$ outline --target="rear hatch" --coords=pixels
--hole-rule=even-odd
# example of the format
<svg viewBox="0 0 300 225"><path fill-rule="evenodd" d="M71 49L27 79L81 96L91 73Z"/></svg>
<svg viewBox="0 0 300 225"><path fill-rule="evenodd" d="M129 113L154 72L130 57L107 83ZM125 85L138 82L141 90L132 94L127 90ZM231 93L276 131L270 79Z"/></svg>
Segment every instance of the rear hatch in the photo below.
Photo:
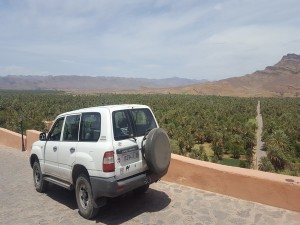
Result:
<svg viewBox="0 0 300 225"><path fill-rule="evenodd" d="M115 173L117 180L123 179L143 172L147 170L147 165L145 159L143 158L141 149L142 145L142 141L146 133L150 130L157 127L157 123L153 114L149 108L130 107L130 109L125 109L114 111L112 113L113 135L113 144L115 152Z"/></svg>

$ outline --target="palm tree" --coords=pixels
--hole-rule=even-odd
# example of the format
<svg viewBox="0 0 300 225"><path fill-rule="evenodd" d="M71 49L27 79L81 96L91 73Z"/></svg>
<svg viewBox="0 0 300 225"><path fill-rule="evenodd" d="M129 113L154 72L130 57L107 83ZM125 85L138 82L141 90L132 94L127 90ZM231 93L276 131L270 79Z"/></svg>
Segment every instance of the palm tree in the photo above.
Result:
<svg viewBox="0 0 300 225"><path fill-rule="evenodd" d="M258 167L259 170L267 172L273 172L275 170L274 167L268 157L262 157L260 160Z"/></svg>
<svg viewBox="0 0 300 225"><path fill-rule="evenodd" d="M268 146L282 149L284 152L288 153L290 149L290 142L288 137L284 132L283 130L275 130L272 135L267 139Z"/></svg>
<svg viewBox="0 0 300 225"><path fill-rule="evenodd" d="M284 169L286 164L288 163L288 159L284 152L283 152L281 148L271 147L267 147L267 155L269 159L272 163L276 171Z"/></svg>

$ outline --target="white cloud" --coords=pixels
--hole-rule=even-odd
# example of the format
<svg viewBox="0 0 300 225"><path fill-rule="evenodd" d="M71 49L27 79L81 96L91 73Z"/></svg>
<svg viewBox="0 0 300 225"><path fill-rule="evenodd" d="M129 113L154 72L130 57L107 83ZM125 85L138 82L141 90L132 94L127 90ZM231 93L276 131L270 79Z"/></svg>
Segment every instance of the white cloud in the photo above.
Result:
<svg viewBox="0 0 300 225"><path fill-rule="evenodd" d="M292 52L300 54L299 36L300 19L298 15L300 5L297 0L251 1L246 0L238 1L234 0L222 1L217 0L209 1L185 0L187 1L155 0L145 1L133 0L125 1L61 0L45 1L32 0L22 1L13 0L0 3L0 61L3 68L9 68L11 64L19 68L14 70L20 74L39 73L47 71L52 74L83 74L121 76L158 77L178 76L194 78L200 78L219 79L230 76L243 75L276 63L283 55ZM0 74L5 74L5 70L1 69Z"/></svg>

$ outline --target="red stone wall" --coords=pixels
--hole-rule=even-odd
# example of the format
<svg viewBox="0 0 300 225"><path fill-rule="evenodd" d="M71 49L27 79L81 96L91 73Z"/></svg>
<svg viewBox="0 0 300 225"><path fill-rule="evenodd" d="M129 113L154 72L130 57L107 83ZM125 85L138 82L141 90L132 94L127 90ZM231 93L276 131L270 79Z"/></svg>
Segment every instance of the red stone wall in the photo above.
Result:
<svg viewBox="0 0 300 225"><path fill-rule="evenodd" d="M181 156L172 154L172 158L168 173L163 179L163 180L193 187L238 198L287 209L300 212L300 203L299 199L300 193L300 177L296 177L265 172L228 166L196 160Z"/></svg>
<svg viewBox="0 0 300 225"><path fill-rule="evenodd" d="M162 180L189 186L242 199L296 211L300 212L300 203L299 199L300 193L300 177L295 177L247 169L232 167L196 160L181 156L172 154L171 162L168 173ZM21 135L17 133L1 128L0 129L0 145L6 146L20 150L22 149L21 139ZM31 151L31 147L33 142L39 139L40 132L33 130L26 130L27 142L26 148L29 153ZM24 136L24 140L26 140L26 136Z"/></svg>
<svg viewBox="0 0 300 225"><path fill-rule="evenodd" d="M2 128L0 128L0 145L2 145L10 147L21 151L22 149L22 141L21 134L15 132ZM23 135L24 139L25 149L26 147L26 135Z"/></svg>
<svg viewBox="0 0 300 225"><path fill-rule="evenodd" d="M26 148L27 152L31 153L30 152L32 147L32 145L35 141L39 140L39 136L41 132L40 131L32 130L27 130L26 133L27 140L26 144Z"/></svg>

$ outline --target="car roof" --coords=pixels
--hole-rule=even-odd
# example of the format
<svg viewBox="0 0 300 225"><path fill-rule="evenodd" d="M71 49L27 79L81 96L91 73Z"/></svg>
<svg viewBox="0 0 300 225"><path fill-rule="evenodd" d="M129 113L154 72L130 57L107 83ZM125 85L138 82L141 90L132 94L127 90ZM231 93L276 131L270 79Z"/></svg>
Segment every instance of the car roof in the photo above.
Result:
<svg viewBox="0 0 300 225"><path fill-rule="evenodd" d="M56 117L59 117L71 114L77 114L87 112L99 112L99 110L104 109L108 109L106 110L112 111L123 110L133 108L149 108L148 106L139 104L121 104L117 105L110 105L100 106L85 108L80 109L67 112L61 114Z"/></svg>

